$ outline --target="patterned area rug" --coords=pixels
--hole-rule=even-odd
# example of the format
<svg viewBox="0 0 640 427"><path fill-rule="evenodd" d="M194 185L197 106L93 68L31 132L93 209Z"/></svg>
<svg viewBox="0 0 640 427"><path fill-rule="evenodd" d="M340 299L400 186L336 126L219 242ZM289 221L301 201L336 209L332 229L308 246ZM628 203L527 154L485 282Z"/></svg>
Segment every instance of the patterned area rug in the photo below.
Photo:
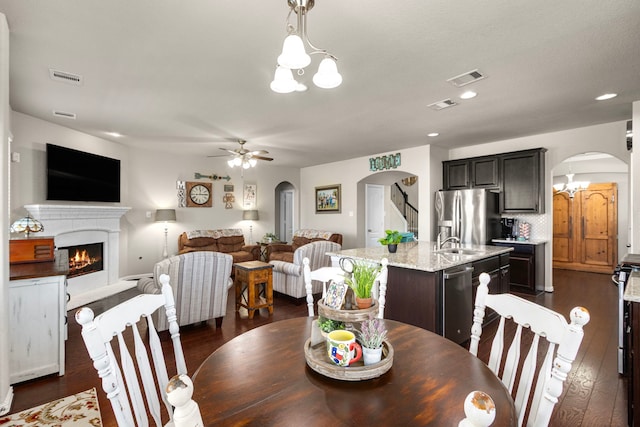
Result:
<svg viewBox="0 0 640 427"><path fill-rule="evenodd" d="M10 415L4 416L0 416L0 426L5 427L41 426L60 427L102 427L102 422L96 394L96 388L89 390Z"/></svg>

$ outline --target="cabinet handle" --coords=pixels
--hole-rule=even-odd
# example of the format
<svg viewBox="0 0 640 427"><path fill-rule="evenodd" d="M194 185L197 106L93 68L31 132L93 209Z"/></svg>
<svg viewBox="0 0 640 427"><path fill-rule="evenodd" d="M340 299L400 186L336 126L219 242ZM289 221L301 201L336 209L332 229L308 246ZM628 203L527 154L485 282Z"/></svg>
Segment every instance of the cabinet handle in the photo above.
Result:
<svg viewBox="0 0 640 427"><path fill-rule="evenodd" d="M585 236L585 230L584 217L581 217L581 226L582 240L584 240Z"/></svg>
<svg viewBox="0 0 640 427"><path fill-rule="evenodd" d="M570 216L569 219L569 239L572 239L573 229L573 217Z"/></svg>

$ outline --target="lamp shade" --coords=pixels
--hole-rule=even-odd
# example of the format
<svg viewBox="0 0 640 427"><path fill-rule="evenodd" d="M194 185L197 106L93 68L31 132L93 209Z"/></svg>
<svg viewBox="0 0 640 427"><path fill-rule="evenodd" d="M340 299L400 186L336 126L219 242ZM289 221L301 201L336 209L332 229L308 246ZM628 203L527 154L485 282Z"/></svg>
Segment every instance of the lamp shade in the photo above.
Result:
<svg viewBox="0 0 640 427"><path fill-rule="evenodd" d="M175 222L176 220L176 213L175 209L157 209L155 215L155 222Z"/></svg>
<svg viewBox="0 0 640 427"><path fill-rule="evenodd" d="M278 64L283 67L290 69L301 69L309 65L311 61L310 56L306 53L302 39L298 35L292 34L285 38L281 55L277 59Z"/></svg>
<svg viewBox="0 0 640 427"><path fill-rule="evenodd" d="M270 85L271 90L278 93L290 93L296 90L297 83L292 74L291 69L278 66L276 69L274 79Z"/></svg>
<svg viewBox="0 0 640 427"><path fill-rule="evenodd" d="M339 86L342 82L342 76L338 73L337 66L336 62L330 57L325 57L321 62L318 69L317 73L313 77L313 81L315 85L321 88L327 89L331 89Z"/></svg>
<svg viewBox="0 0 640 427"><path fill-rule="evenodd" d="M259 218L258 211L256 210L246 210L244 211L243 212L243 220L258 220Z"/></svg>
<svg viewBox="0 0 640 427"><path fill-rule="evenodd" d="M18 219L11 225L10 230L12 232L24 232L28 236L30 232L40 232L45 230L42 223L28 215L26 217Z"/></svg>

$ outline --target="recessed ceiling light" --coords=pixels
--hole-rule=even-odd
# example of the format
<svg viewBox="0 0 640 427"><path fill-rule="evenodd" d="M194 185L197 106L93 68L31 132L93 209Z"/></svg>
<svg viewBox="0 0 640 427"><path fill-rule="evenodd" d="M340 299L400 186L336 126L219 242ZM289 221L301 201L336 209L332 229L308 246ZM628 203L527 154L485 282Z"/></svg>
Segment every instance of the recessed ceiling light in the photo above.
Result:
<svg viewBox="0 0 640 427"><path fill-rule="evenodd" d="M118 138L123 136L121 135L123 134L121 134L117 132L106 132L104 133L110 136Z"/></svg>
<svg viewBox="0 0 640 427"><path fill-rule="evenodd" d="M595 99L599 101L611 99L617 96L617 94L613 93L608 93L597 97Z"/></svg>
<svg viewBox="0 0 640 427"><path fill-rule="evenodd" d="M427 136L431 137L435 137L439 136L439 133L437 132L431 132L433 133L429 133Z"/></svg>
<svg viewBox="0 0 640 427"><path fill-rule="evenodd" d="M458 96L462 99L471 99L477 96L477 93L473 91L467 91Z"/></svg>

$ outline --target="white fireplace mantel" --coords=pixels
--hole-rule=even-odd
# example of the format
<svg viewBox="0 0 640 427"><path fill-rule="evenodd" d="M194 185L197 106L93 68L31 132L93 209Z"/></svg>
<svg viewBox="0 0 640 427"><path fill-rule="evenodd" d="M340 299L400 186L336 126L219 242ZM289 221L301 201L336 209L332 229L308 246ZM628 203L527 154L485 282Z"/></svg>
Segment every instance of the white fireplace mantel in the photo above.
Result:
<svg viewBox="0 0 640 427"><path fill-rule="evenodd" d="M78 244L104 242L104 271L87 275L72 278L68 280L68 291L72 297L105 286L117 283L119 278L119 250L120 218L132 208L115 206L38 204L23 206L33 217L42 222L44 229L43 235L54 237L55 247L64 247Z"/></svg>

